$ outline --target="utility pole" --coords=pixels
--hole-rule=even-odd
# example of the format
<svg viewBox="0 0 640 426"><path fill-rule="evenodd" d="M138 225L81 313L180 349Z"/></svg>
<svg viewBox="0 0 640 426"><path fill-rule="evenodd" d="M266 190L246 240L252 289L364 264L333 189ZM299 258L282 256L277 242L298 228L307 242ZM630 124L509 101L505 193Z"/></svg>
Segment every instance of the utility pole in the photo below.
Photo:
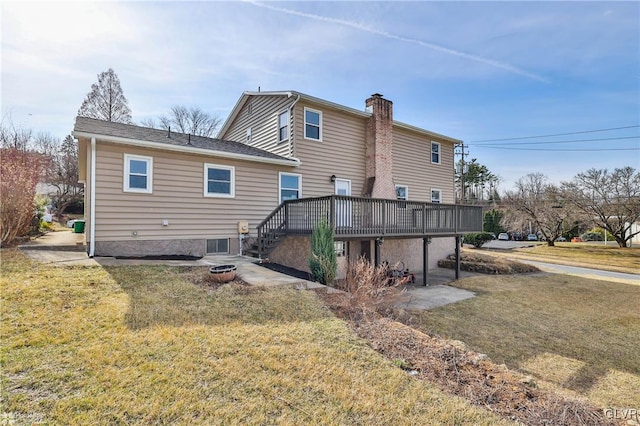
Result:
<svg viewBox="0 0 640 426"><path fill-rule="evenodd" d="M466 197L465 184L465 169L466 165L465 160L465 155L470 154L466 150L464 142L460 142L462 143L454 147L459 151L455 151L455 155L461 155L460 172L460 176L461 204L465 204Z"/></svg>

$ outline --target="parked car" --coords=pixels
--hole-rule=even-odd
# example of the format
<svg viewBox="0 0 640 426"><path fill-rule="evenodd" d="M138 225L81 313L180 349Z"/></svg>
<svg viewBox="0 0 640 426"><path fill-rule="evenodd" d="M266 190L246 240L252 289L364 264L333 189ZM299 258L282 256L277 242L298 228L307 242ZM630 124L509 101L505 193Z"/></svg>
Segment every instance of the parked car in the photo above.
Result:
<svg viewBox="0 0 640 426"><path fill-rule="evenodd" d="M527 239L529 241L537 241L538 239L537 235L532 233L533 234L528 234Z"/></svg>
<svg viewBox="0 0 640 426"><path fill-rule="evenodd" d="M565 242L567 241L566 238L561 236L562 237L558 237L555 241L560 242Z"/></svg>
<svg viewBox="0 0 640 426"><path fill-rule="evenodd" d="M499 240L508 241L509 239L509 235L506 233L500 233L497 238Z"/></svg>

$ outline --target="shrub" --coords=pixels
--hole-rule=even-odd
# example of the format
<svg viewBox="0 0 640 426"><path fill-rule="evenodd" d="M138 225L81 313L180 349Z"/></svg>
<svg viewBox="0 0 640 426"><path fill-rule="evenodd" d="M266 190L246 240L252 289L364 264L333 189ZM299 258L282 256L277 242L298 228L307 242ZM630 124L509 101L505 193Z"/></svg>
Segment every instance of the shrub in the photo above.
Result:
<svg viewBox="0 0 640 426"><path fill-rule="evenodd" d="M337 261L334 244L332 227L325 221L321 221L312 232L311 241L311 255L308 261L310 270L315 280L325 285L331 285L335 279L337 270Z"/></svg>
<svg viewBox="0 0 640 426"><path fill-rule="evenodd" d="M469 233L464 235L464 243L470 244L474 246L475 248L479 248L483 246L487 242L493 240L493 235L488 232L482 232L480 233Z"/></svg>
<svg viewBox="0 0 640 426"><path fill-rule="evenodd" d="M338 289L348 292L340 300L339 313L344 316L357 321L377 316L396 317L400 315L395 307L404 288L398 285L398 280L390 280L388 274L388 268L384 266L375 267L368 261L361 256L358 260L349 262L346 278L339 281Z"/></svg>
<svg viewBox="0 0 640 426"><path fill-rule="evenodd" d="M2 178L0 182L0 245L9 246L19 238L28 234L33 228L37 228L39 224L39 218L34 219L36 207L34 200L36 184L39 178L43 162L42 157L34 153L13 148L3 148L0 157L0 174Z"/></svg>

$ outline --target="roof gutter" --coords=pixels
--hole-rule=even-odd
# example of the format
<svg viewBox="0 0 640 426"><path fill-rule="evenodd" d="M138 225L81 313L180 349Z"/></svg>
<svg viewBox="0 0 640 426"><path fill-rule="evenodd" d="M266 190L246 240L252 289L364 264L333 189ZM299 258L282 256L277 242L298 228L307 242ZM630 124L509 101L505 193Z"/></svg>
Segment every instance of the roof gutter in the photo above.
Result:
<svg viewBox="0 0 640 426"><path fill-rule="evenodd" d="M115 136L103 135L79 131L73 131L72 133L75 138L82 137L96 139L123 145L150 148L166 151L171 151L183 153L188 153L216 157L278 165L294 167L298 167L301 163L299 159L295 158L285 159L260 157L244 154L217 151L194 147L171 145L160 143L120 137Z"/></svg>
<svg viewBox="0 0 640 426"><path fill-rule="evenodd" d="M289 139L289 158L293 158L293 140L295 136L295 120L293 116L293 109L296 104L300 100L301 96L298 92L296 96L296 98L290 106L289 109L289 118L291 123L291 131ZM290 93L289 96L293 96L293 93Z"/></svg>

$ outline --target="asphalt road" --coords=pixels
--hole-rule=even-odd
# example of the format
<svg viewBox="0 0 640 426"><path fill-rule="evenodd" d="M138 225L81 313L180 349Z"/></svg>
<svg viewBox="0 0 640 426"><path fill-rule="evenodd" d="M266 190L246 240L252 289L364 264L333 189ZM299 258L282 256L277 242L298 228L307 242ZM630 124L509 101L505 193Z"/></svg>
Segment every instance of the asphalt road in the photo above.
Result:
<svg viewBox="0 0 640 426"><path fill-rule="evenodd" d="M563 265L523 259L518 257L513 257L512 260L533 265L546 272L566 274L626 283L640 285L640 270L638 274L614 272L590 268ZM485 244L483 248L506 251L517 248L528 247L534 246L540 244L539 242L522 241L506 241L492 240ZM509 259L508 252L503 255Z"/></svg>
<svg viewBox="0 0 640 426"><path fill-rule="evenodd" d="M535 266L541 270L547 272L571 275L582 276L588 278L601 279L609 281L621 282L640 285L640 275L635 274L615 272L589 268L555 264L529 260L525 260L518 258L514 258L513 260Z"/></svg>

